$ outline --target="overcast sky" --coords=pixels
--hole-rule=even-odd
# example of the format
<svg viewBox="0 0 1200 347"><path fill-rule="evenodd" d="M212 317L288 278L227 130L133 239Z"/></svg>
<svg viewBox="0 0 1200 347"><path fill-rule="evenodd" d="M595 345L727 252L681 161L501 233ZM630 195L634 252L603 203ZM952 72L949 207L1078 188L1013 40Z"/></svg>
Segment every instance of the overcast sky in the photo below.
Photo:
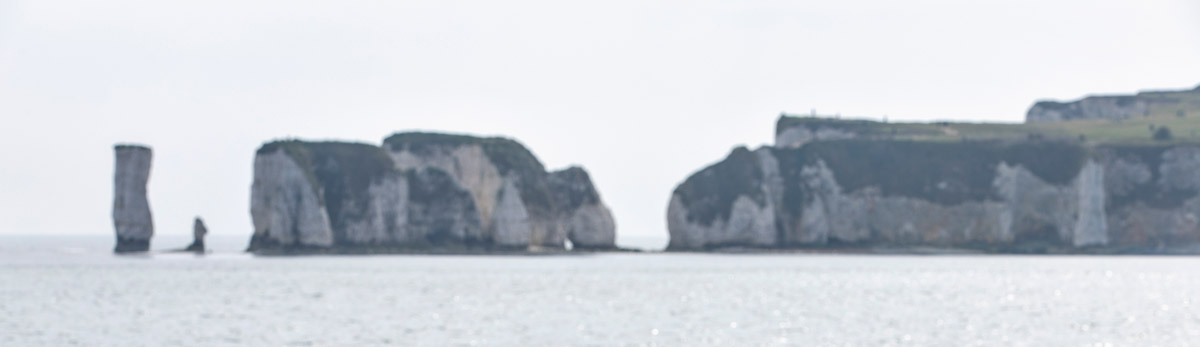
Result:
<svg viewBox="0 0 1200 347"><path fill-rule="evenodd" d="M665 210L673 187L698 169L721 159L737 144L755 147L772 141L774 121L782 111L903 120L1021 121L1027 107L1040 98L1072 99L1091 93L1127 93L1142 89L1192 88L1200 83L1200 5L1191 0L961 1L520 1L110 1L0 0L0 162L0 234L111 234L113 143L139 142L155 148L149 191L158 234L189 234L193 215L204 216L213 235L250 235L249 205L253 152L263 142L277 138L334 139L377 143L395 131L424 130L514 137L526 145L551 169L577 164L587 167L618 222L618 235L666 237Z"/></svg>

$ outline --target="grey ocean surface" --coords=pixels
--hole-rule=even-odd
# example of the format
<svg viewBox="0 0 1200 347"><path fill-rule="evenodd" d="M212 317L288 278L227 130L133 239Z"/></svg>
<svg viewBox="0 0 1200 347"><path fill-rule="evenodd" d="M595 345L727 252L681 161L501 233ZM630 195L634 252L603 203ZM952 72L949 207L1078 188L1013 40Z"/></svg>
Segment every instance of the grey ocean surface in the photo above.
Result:
<svg viewBox="0 0 1200 347"><path fill-rule="evenodd" d="M1200 257L985 256L919 256L732 254L606 254L567 256L345 256L255 257L240 253L245 238L215 238L209 242L217 252L204 256L160 253L146 256L112 256L110 237L38 237L0 236L0 346L167 346L552 345L827 345L884 346L888 345L1177 346L1200 344ZM155 249L186 246L187 238L157 238Z"/></svg>

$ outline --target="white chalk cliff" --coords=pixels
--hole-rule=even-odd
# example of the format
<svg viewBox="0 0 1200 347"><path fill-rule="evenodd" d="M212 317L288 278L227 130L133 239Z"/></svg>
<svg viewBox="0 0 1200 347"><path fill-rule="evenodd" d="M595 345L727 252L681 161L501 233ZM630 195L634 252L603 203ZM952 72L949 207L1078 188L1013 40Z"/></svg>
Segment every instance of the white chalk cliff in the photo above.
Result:
<svg viewBox="0 0 1200 347"><path fill-rule="evenodd" d="M1094 145L1065 141L916 142L837 137L838 141L812 141L796 146L790 141L752 151L738 147L726 159L692 175L672 193L667 214L671 250L701 250L732 247L787 248L867 247L872 248L923 247L966 248L997 252L1070 253L1195 253L1200 247L1200 146L1172 144L1146 145Z"/></svg>
<svg viewBox="0 0 1200 347"><path fill-rule="evenodd" d="M513 140L427 133L401 133L388 138L383 147L349 143L285 141L265 144L258 152L255 163L255 178L251 196L255 233L250 246L251 251L324 252L460 251L563 249L568 239L578 247L593 249L615 248L615 224L583 171L583 182L572 181L589 189L588 203L569 204L566 188L555 185L554 174L547 173L529 151Z"/></svg>

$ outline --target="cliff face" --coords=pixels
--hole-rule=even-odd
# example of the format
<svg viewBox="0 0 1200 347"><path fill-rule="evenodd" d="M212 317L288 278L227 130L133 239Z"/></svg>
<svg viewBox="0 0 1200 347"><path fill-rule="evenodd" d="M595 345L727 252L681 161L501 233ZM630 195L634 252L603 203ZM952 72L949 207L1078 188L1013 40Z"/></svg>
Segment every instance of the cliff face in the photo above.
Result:
<svg viewBox="0 0 1200 347"><path fill-rule="evenodd" d="M567 240L582 248L602 249L615 247L615 223L596 192L587 173L582 168L573 168L552 174L546 172L543 165L525 147L513 140L501 138L480 138L467 136L423 133L400 133L385 139L384 146L398 169L434 168L447 173L469 192L479 213L482 234L496 246L521 248L528 247L563 248Z"/></svg>
<svg viewBox="0 0 1200 347"><path fill-rule="evenodd" d="M481 243L477 215L468 193L442 172L433 170L397 170L388 156L378 147L364 144L323 142L319 143L291 141L271 143L263 146L256 157L251 207L255 230L249 250L317 251L342 249L377 250L393 248L460 247L476 246Z"/></svg>
<svg viewBox="0 0 1200 347"><path fill-rule="evenodd" d="M771 248L847 246L862 247L924 246L968 248L1004 252L1148 252L1193 250L1200 236L1196 218L1200 213L1200 175L1200 146L1092 146L1063 142L921 142L865 140L819 141L797 148L736 149L725 160L696 173L674 191L668 211L671 250L695 250L734 246Z"/></svg>
<svg viewBox="0 0 1200 347"><path fill-rule="evenodd" d="M288 143L271 146L264 146L255 157L254 166L254 178L251 190L251 213L255 231L250 246L250 250L279 247L327 247L332 245L333 239L328 215L320 197L320 190L310 168L302 166L296 158L303 158L305 145L297 143Z"/></svg>
<svg viewBox="0 0 1200 347"><path fill-rule="evenodd" d="M607 212L596 195L592 205L584 204L569 209L555 200L561 193L551 186L550 175L527 149L512 140L438 134L410 133L390 136L383 147L349 143L277 142L264 145L258 152L255 163L255 180L252 189L252 212L255 228L250 251L376 251L435 250L466 251L499 249L562 248L573 230L580 229L580 239L596 248L611 248L611 227L611 218L587 220L574 229L572 222L594 215L578 211L599 208Z"/></svg>
<svg viewBox="0 0 1200 347"><path fill-rule="evenodd" d="M1039 101L1028 110L1025 121L1029 123L1050 122L1058 122L1085 119L1103 119L1116 120L1148 116L1154 113L1161 113L1186 112L1200 108L1196 102L1200 95L1200 88L1192 90L1176 91L1143 92L1133 95L1103 96L1091 96L1075 101L1068 102L1048 101Z"/></svg>
<svg viewBox="0 0 1200 347"><path fill-rule="evenodd" d="M151 168L152 152L150 148L141 146L129 145L119 145L114 147L115 153L114 199L112 214L116 238L115 253L148 252L154 231L152 217L147 197L147 185Z"/></svg>
<svg viewBox="0 0 1200 347"><path fill-rule="evenodd" d="M551 173L547 178L549 187L553 195L553 200L558 211L558 222L575 248L586 249L610 249L615 247L615 223L610 211L602 202L587 172L579 167L573 167Z"/></svg>

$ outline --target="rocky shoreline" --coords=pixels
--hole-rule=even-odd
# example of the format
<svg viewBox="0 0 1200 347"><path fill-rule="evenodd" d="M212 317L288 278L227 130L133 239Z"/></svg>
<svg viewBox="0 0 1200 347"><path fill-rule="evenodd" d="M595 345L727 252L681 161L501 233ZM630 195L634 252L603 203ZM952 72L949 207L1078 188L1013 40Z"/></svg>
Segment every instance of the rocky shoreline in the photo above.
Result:
<svg viewBox="0 0 1200 347"><path fill-rule="evenodd" d="M1185 118L1200 102L1200 89L1150 92L1120 96L1094 96L1071 102L1039 101L1028 110L1025 124L897 123L781 115L775 125L775 144L754 149L737 146L726 158L694 173L672 191L665 215L670 239L666 252L917 254L1200 254L1200 145L1195 122ZM602 252L641 252L616 246L616 222L586 170L579 166L549 171L528 148L511 138L401 131L376 144L289 139L264 143L255 153L250 211L253 230L246 251L263 255L337 254L568 254ZM152 152L146 145L116 145L113 215L117 254L148 252L155 231L147 195ZM1135 126L1145 137L1130 137L1129 122L1166 122L1191 131L1191 139L1177 140L1165 125ZM207 229L198 216L193 225L194 241L183 250L204 254ZM1071 133L1091 126L1092 133Z"/></svg>

